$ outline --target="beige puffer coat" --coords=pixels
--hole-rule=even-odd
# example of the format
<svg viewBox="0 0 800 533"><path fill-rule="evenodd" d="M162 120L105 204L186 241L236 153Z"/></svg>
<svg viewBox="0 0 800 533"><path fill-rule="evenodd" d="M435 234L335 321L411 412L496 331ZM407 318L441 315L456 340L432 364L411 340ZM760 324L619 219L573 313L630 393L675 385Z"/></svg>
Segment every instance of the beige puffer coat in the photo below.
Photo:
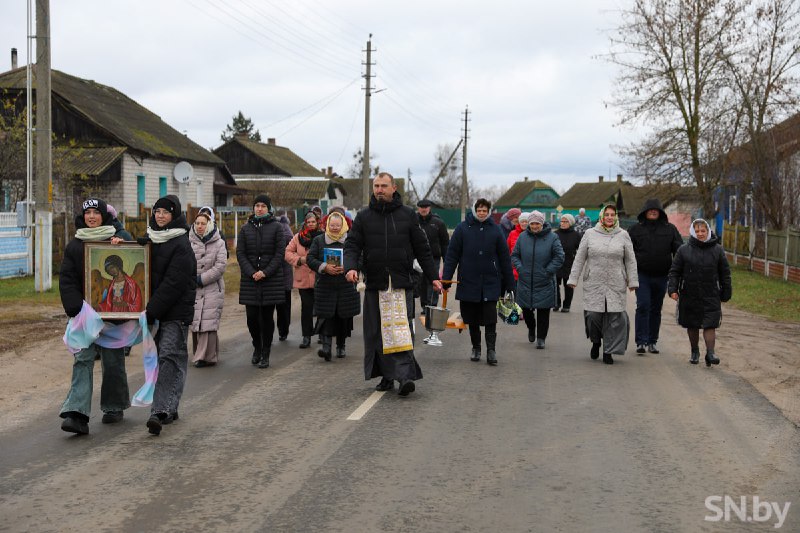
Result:
<svg viewBox="0 0 800 533"><path fill-rule="evenodd" d="M197 261L197 272L199 280L195 298L194 316L191 330L196 332L218 331L224 302L225 289L223 276L227 263L227 255L225 243L220 237L219 231L215 229L210 238L205 242L197 235L192 227L189 232L189 239Z"/></svg>
<svg viewBox="0 0 800 533"><path fill-rule="evenodd" d="M627 297L626 293L629 288L638 288L637 265L631 240L627 232L618 227L608 233L594 226L585 232L579 246L567 284L575 286L580 278L583 282L583 290L584 310L598 312L625 312Z"/></svg>

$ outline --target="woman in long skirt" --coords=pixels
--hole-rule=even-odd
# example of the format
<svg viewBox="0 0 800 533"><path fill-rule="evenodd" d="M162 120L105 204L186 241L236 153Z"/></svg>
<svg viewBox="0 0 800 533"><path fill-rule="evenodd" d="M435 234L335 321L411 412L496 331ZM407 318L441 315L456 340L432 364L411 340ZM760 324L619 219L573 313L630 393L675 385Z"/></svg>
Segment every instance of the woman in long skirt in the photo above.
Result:
<svg viewBox="0 0 800 533"><path fill-rule="evenodd" d="M336 337L336 358L346 357L346 338L350 336L353 326L353 317L360 313L360 297L354 285L345 279L342 263L344 246L349 228L344 216L335 212L328 215L325 233L314 238L307 256L308 266L318 274L316 279L314 301L314 313L318 319L317 328L323 345L318 351L318 355L326 361L332 361L332 339Z"/></svg>
<svg viewBox="0 0 800 533"><path fill-rule="evenodd" d="M210 215L202 212L197 215L188 236L197 262L197 286L195 297L194 319L192 323L193 353L192 361L195 367L213 366L217 363L219 351L217 331L220 325L225 293L225 288L223 275L227 265L227 253L225 244Z"/></svg>
<svg viewBox="0 0 800 533"><path fill-rule="evenodd" d="M592 341L591 358L598 359L602 343L604 364L614 364L612 354L623 355L627 347L629 335L629 321L626 309L626 288L632 292L638 287L637 265L631 240L627 232L619 227L616 206L607 204L602 210L600 220L596 226L586 231L579 246L567 284L570 288L574 288L582 275L583 283L584 312L587 337Z"/></svg>

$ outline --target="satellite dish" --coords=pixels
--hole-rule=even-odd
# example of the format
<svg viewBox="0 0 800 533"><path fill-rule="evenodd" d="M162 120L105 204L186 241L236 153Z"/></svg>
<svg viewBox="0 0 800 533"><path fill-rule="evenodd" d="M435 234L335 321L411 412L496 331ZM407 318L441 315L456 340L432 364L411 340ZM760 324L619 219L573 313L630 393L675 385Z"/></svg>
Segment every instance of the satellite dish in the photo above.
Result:
<svg viewBox="0 0 800 533"><path fill-rule="evenodd" d="M181 161L175 165L173 172L174 179L180 183L184 184L189 182L193 176L193 168L191 164L185 161Z"/></svg>

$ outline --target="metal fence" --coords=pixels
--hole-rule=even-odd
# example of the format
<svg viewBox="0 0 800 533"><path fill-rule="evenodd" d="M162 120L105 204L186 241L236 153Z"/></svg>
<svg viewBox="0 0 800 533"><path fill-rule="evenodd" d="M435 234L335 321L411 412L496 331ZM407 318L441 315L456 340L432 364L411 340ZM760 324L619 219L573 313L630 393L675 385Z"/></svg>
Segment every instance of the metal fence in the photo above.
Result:
<svg viewBox="0 0 800 533"><path fill-rule="evenodd" d="M13 212L4 212L0 214L0 278L4 278L22 276L30 274L30 263L28 260L29 244L28 240L23 234L21 229L17 225L17 213Z"/></svg>

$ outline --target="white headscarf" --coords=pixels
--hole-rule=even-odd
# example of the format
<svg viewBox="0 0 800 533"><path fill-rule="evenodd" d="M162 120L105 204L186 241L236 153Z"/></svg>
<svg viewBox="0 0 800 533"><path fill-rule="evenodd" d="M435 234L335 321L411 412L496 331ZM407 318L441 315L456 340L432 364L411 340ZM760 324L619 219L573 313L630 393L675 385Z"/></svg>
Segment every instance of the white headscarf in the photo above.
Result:
<svg viewBox="0 0 800 533"><path fill-rule="evenodd" d="M707 236L705 240L700 242L708 242L712 236L712 232L709 224L705 219L699 218L691 222L690 229L690 235L696 239L699 240L696 233L694 228L695 224L702 224L706 226L707 230Z"/></svg>

